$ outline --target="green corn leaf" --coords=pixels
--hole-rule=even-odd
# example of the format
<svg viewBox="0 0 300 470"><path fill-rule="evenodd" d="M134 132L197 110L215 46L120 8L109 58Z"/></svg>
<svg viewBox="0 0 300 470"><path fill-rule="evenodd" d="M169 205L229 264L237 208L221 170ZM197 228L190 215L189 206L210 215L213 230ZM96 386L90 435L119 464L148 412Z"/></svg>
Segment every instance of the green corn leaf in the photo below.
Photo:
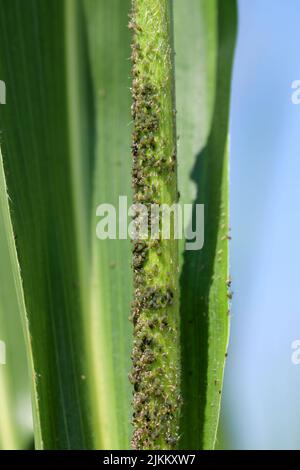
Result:
<svg viewBox="0 0 300 470"><path fill-rule="evenodd" d="M131 290L130 250L129 241L101 241L96 238L96 208L99 203L117 203L118 195L130 195L130 34L127 27L130 2L125 0L86 0L27 0L3 0L0 13L2 55L0 59L0 75L7 85L7 102L0 116L0 125L8 189L11 200L12 217L23 281L33 353L33 370L38 398L38 410L35 428L37 448L55 449L64 448L128 448L130 441L130 416L131 388L128 377L130 367L131 329L129 321Z"/></svg>
<svg viewBox="0 0 300 470"><path fill-rule="evenodd" d="M10 263L16 302L13 315L21 313L26 332L29 371L32 376L36 447L48 449L105 448L128 448L130 441L131 387L128 380L132 344L131 326L128 320L132 291L129 240L98 240L96 236L97 206L102 203L118 204L118 196L130 194L130 140L131 136L130 97L130 35L127 26L131 0L2 0L0 12L0 78L7 83L7 104L1 107L0 119L1 139L13 230L9 223L7 194L3 173L0 181L3 230L0 234L1 254ZM181 319L183 415L181 424L182 448L213 448L220 404L220 393L228 334L227 263L228 198L226 151L230 68L235 32L234 0L189 0L189 9L184 0L174 0L177 93L180 141L179 154L179 182L182 202L205 203L206 214L205 247L201 252L186 252L182 258L181 289ZM14 414L9 413L0 425L1 447L25 446L26 436L15 427ZM16 398L8 392L14 378L6 371L0 383L6 411L18 409L13 402ZM26 315L16 253L14 249L13 232L15 236L27 311ZM0 328L7 308L4 297L0 298ZM5 319L3 330L5 336L10 326Z"/></svg>
<svg viewBox="0 0 300 470"><path fill-rule="evenodd" d="M117 239L98 240L95 233L96 225L100 220L96 215L97 207L104 202L119 208L119 196L128 196L128 205L131 205L131 166L130 145L131 141L130 48L131 39L128 25L131 0L84 0L88 33L88 43L95 111L95 163L93 181L93 194L91 242L92 252L90 331L87 339L93 363L93 388L95 396L99 397L97 413L102 426L100 430L100 439L105 449L126 449L130 446L131 432L131 386L128 379L132 344L132 327L129 321L132 286L130 240L126 239L118 239L119 224L117 222Z"/></svg>
<svg viewBox="0 0 300 470"><path fill-rule="evenodd" d="M2 160L2 156L0 151L0 257L1 261L0 268L0 352L0 445L0 449L17 450L27 448L31 445L32 435L32 427L30 397L30 386L21 318L25 319L25 306L19 268L16 255L15 244L10 218ZM27 346L30 347L29 340Z"/></svg>
<svg viewBox="0 0 300 470"><path fill-rule="evenodd" d="M90 149L86 142L87 110L88 99L83 105L87 68L79 67L77 55L84 46L84 32L79 23L82 14L77 1L68 0L36 1L2 0L0 12L0 39L1 45L0 74L7 86L7 103L1 108L0 123L2 134L2 145L13 224L22 276L31 337L38 405L38 419L35 424L36 444L37 448L84 448L93 446L93 434L91 429L89 385L86 356L84 314L87 302L83 295L88 279L87 275L88 257L87 230L89 217L84 220L82 214L89 214L90 202ZM76 121L74 108L80 123Z"/></svg>
<svg viewBox="0 0 300 470"><path fill-rule="evenodd" d="M181 339L182 361L182 386L183 404L181 424L181 447L185 449L214 449L218 422L224 366L229 332L228 299L228 149L227 141L231 68L236 34L236 0L189 0L188 9L184 0L174 0L176 67L176 80L179 145L178 153L179 175L179 187L182 203L204 204L205 217L204 246L201 251L185 251L182 258L181 283Z"/></svg>

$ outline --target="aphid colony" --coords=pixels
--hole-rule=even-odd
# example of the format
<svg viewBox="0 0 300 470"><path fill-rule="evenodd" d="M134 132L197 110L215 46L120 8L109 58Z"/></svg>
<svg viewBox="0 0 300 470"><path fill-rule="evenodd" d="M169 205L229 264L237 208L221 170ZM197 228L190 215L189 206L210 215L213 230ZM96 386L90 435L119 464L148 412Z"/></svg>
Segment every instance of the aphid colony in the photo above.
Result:
<svg viewBox="0 0 300 470"><path fill-rule="evenodd" d="M144 449L175 448L178 441L178 428L180 401L179 391L179 373L177 359L173 352L177 334L176 316L174 312L178 302L176 289L174 282L174 274L167 272L166 266L173 261L164 256L165 249L170 254L170 245L160 237L156 240L138 239L133 241L133 248L134 298L132 306L132 318L134 329L134 341L132 353L132 370L130 377L133 387L133 421L134 431L131 445L136 449ZM164 194L170 194L170 188L174 188L174 202L177 202L176 169L176 159L173 108L168 109L167 125L162 113L167 111L164 99L167 92L171 92L171 79L168 73L160 82L151 67L151 62L163 60L162 66L171 71L171 52L166 36L161 40L162 50L157 50L155 36L145 41L144 28L151 27L139 12L142 2L135 0L129 26L133 30L132 59L132 96L133 100L132 111L134 126L132 138L132 151L133 165L132 172L133 202L148 205L165 203ZM158 14L163 14L168 2L157 2ZM174 266L168 267L169 271L177 269L174 261ZM149 216L148 224L150 228L151 221ZM139 224L138 216L135 223Z"/></svg>

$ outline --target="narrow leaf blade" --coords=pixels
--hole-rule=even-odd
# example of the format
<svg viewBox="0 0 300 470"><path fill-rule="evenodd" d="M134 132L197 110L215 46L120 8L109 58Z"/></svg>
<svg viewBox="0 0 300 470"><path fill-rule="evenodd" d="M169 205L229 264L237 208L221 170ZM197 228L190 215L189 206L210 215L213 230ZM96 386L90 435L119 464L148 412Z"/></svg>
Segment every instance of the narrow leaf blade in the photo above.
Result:
<svg viewBox="0 0 300 470"><path fill-rule="evenodd" d="M1 151L0 152L0 257L1 261L0 268L0 349L1 353L0 358L0 450L14 450L25 449L31 445L32 433L32 428L29 373L27 365L26 352L22 324L26 317L22 286L19 267L17 259L14 238L9 211L9 202L6 188Z"/></svg>
<svg viewBox="0 0 300 470"><path fill-rule="evenodd" d="M227 141L229 104L230 78L236 28L236 6L234 0L190 0L188 10L183 0L174 1L177 94L178 108L179 156L179 187L182 198L180 202L193 204L193 216L196 204L205 204L204 247L199 251L185 251L183 255L181 277L181 329L183 406L181 424L181 447L185 449L214 449L218 423L224 367L229 332L228 297L228 167Z"/></svg>
<svg viewBox="0 0 300 470"><path fill-rule="evenodd" d="M34 363L34 376L38 398L38 418L35 424L36 444L38 448L56 449L61 448L89 448L93 446L93 436L90 423L90 405L84 343L82 280L82 237L78 232L76 194L85 201L87 196L82 190L82 183L75 178L75 157L72 151L72 123L69 115L70 111L68 81L70 77L70 50L75 43L70 32L71 23L67 13L75 20L77 1L72 2L73 10L68 0L39 1L29 0L25 2L2 0L0 12L0 40L2 47L0 59L0 73L7 86L7 104L1 108L0 123L2 134L2 144L8 189L11 200L11 211L23 281ZM82 144L81 158L89 161L89 152ZM80 34L80 30L75 30L73 34Z"/></svg>
<svg viewBox="0 0 300 470"><path fill-rule="evenodd" d="M130 447L131 431L131 397L132 391L128 376L130 369L130 358L132 343L132 329L129 319L132 290L130 240L120 239L118 234L119 222L117 221L117 239L100 240L96 235L97 225L101 218L96 216L97 207L102 203L114 205L118 216L119 196L127 196L128 207L131 203L131 167L130 144L131 135L130 56L130 33L127 27L131 5L130 0L85 0L84 5L88 28L88 43L92 82L93 98L95 105L95 168L93 180L92 223L91 235L92 257L91 290L91 307L88 321L90 325L87 341L91 359L93 382L93 393L98 399L95 407L97 439L105 449L126 449Z"/></svg>

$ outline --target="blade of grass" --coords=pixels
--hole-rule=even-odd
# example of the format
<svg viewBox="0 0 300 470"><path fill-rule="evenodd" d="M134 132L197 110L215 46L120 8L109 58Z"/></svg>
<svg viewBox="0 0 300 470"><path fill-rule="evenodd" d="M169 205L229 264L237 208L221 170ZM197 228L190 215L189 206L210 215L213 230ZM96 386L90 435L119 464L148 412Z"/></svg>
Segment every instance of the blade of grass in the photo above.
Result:
<svg viewBox="0 0 300 470"><path fill-rule="evenodd" d="M73 114L77 104L82 126L86 126L85 108L82 104L81 96L84 91L79 87L87 78L85 68L82 76L76 79L77 67L74 48L84 44L83 31L79 28L77 19L82 17L78 1L44 0L30 0L23 2L16 0L2 0L0 12L0 40L2 47L0 62L0 73L7 86L7 104L1 108L0 121L4 159L8 189L11 200L12 219L21 269L30 329L38 403L38 418L35 428L37 447L50 449L67 448L93 448L93 435L90 418L91 406L87 360L84 344L84 312L87 303L81 293L86 287L84 264L88 262L88 251L84 243L90 230L87 218L83 219L84 208L91 208L87 188L91 187L89 175L84 172L84 168L89 168L90 150L85 141L75 134L78 126ZM79 218L83 228L79 232Z"/></svg>
<svg viewBox="0 0 300 470"><path fill-rule="evenodd" d="M116 202L116 194L130 194L130 104L129 77L130 35L127 29L129 2L115 0L111 2L87 0L85 7L89 23L88 37L92 77L87 59L84 16L81 2L70 0L48 2L33 0L21 4L16 0L4 1L0 13L1 28L0 36L4 52L0 60L0 71L10 91L5 111L0 118L6 160L7 180L12 201L14 229L18 236L18 248L30 321L42 432L42 438L37 440L37 446L47 448L128 448L130 440L130 386L127 376L129 371L131 339L128 317L130 309L130 251L128 242L101 244L95 235L97 205L102 202ZM128 161L123 154L128 148ZM111 185L110 176L116 185Z"/></svg>
<svg viewBox="0 0 300 470"><path fill-rule="evenodd" d="M126 449L130 447L131 429L130 423L131 415L131 386L128 379L132 341L131 325L129 321L132 286L130 263L130 240L97 240L95 231L97 222L96 211L99 204L104 203L113 204L117 209L120 195L128 196L128 205L131 205L131 162L130 153L131 123L130 108L131 104L130 89L130 33L127 26L130 9L130 0L85 0L84 4L88 28L88 38L95 109L96 142L95 147L96 161L93 184L92 227L92 261L91 306L89 322L91 327L87 336L87 347L90 353L93 379L93 393L99 398L95 408L95 419L102 424L97 429L97 438L106 449ZM100 363L102 371L97 372Z"/></svg>
<svg viewBox="0 0 300 470"><path fill-rule="evenodd" d="M181 449L214 449L219 415L224 366L229 332L228 297L228 160L227 143L230 79L236 29L236 0L190 0L188 9L184 0L174 0L176 64L176 79L179 143L178 163L179 167L179 187L182 203L205 204L205 241L202 251L187 251L183 254L181 276L181 331L183 408L181 422Z"/></svg>
<svg viewBox="0 0 300 470"><path fill-rule="evenodd" d="M33 435L31 413L29 371L27 365L26 351L23 333L22 322L26 317L24 300L19 268L16 253L15 244L9 212L9 207L2 161L2 155L0 150L0 257L1 261L0 268L0 339L4 346L4 357L5 363L0 365L0 450L14 450L25 449L30 446ZM27 337L27 348L31 347ZM30 363L32 357L29 355Z"/></svg>

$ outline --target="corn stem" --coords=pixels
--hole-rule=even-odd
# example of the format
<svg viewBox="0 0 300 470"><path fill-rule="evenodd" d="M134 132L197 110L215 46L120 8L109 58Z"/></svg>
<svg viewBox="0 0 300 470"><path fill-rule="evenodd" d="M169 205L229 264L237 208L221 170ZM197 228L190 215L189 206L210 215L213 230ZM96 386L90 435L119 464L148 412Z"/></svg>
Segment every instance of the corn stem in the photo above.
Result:
<svg viewBox="0 0 300 470"><path fill-rule="evenodd" d="M131 379L134 388L133 409L133 421L134 431L131 446L136 449L172 449L177 447L180 406L179 382L180 378L178 325L179 321L178 290L178 242L174 238L174 227L170 239L163 239L160 228L158 239L137 238L133 243L134 297L132 311L132 317L134 328L134 342L132 356L133 365ZM133 99L132 111L134 124L132 148L133 164L132 172L134 203L144 205L149 209L155 204L172 206L178 200L177 182L175 114L171 22L171 7L168 0L134 0L129 26L133 31L132 55L133 73L132 93ZM139 225L139 216L135 223Z"/></svg>

